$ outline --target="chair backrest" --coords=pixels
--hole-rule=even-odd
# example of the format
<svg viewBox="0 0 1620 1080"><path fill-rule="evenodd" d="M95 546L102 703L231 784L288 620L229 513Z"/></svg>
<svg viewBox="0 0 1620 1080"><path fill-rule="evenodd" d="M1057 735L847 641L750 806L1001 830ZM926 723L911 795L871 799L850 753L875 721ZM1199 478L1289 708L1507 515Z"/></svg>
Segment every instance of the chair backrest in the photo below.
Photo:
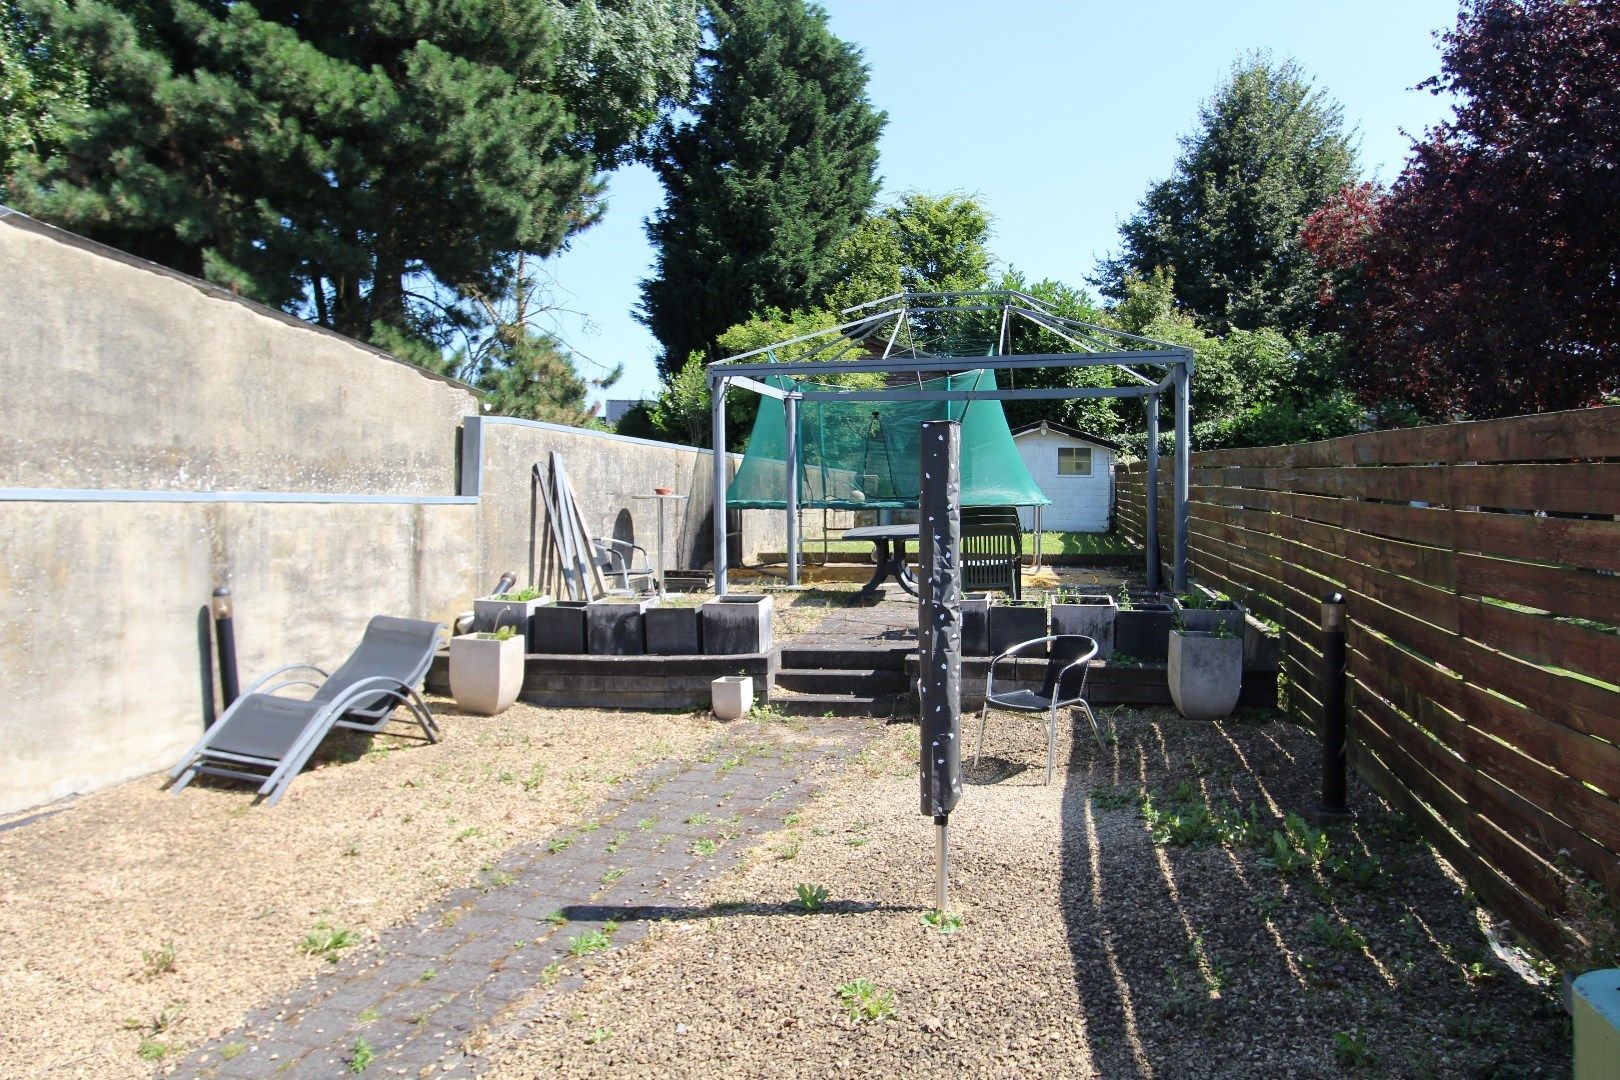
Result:
<svg viewBox="0 0 1620 1080"><path fill-rule="evenodd" d="M1062 687L1056 685L1060 672L1068 665L1090 654L1094 655L1098 647L1094 639L1081 635L1059 635L1052 643L1047 669L1041 696L1051 700L1055 699L1068 700L1084 696L1086 679L1089 672L1089 663L1071 672L1064 678Z"/></svg>
<svg viewBox="0 0 1620 1080"><path fill-rule="evenodd" d="M379 615L371 620L360 643L350 655L330 676L313 696L313 700L330 701L361 680L374 677L386 677L406 686L414 687L424 678L436 652L442 624L429 621L408 619ZM367 701L356 708L365 708L374 702Z"/></svg>

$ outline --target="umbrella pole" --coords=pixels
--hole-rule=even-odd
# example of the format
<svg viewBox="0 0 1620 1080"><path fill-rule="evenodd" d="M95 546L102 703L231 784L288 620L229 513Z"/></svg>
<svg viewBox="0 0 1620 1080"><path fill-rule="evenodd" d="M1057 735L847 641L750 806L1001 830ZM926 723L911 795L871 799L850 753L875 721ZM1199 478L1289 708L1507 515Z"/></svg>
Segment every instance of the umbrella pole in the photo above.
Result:
<svg viewBox="0 0 1620 1080"><path fill-rule="evenodd" d="M937 877L936 910L943 914L948 909L948 815L941 815L934 818L937 842Z"/></svg>

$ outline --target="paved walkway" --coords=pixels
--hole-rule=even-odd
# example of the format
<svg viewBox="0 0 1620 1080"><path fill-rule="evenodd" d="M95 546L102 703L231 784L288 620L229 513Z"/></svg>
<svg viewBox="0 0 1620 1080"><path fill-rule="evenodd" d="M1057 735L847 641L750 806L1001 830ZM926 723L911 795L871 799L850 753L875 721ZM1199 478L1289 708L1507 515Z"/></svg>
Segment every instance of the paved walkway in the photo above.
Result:
<svg viewBox="0 0 1620 1080"><path fill-rule="evenodd" d="M516 1029L545 1006L549 993L578 985L583 957L638 940L655 919L707 916L709 909L693 904L703 884L737 864L753 838L781 827L784 816L813 796L825 782L812 774L818 764L840 764L864 745L880 721L808 721L796 730L783 724L750 722L737 727L699 762L659 765L621 784L585 826L508 851L477 885L456 891L412 922L382 933L378 947L318 978L313 986L254 1011L243 1028L202 1046L169 1075L228 1078L348 1076L359 1054L367 1076L472 1075L479 1068L478 1050Z"/></svg>

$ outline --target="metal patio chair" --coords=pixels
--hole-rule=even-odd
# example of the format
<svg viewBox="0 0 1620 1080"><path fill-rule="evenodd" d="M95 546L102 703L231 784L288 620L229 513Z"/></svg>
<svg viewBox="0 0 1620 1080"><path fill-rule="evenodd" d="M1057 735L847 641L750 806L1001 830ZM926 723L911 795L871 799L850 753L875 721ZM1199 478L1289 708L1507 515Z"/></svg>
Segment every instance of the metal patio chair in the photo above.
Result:
<svg viewBox="0 0 1620 1080"><path fill-rule="evenodd" d="M438 742L438 727L417 690L432 663L444 624L376 615L353 653L331 675L311 664L288 664L263 676L238 698L169 773L173 793L183 790L199 773L258 783L258 796L274 805L334 726L374 733L383 730L399 706L404 705L428 742ZM278 695L278 691L301 686L315 691L306 699ZM312 672L322 681L295 677L271 681L293 672Z"/></svg>
<svg viewBox="0 0 1620 1080"><path fill-rule="evenodd" d="M1077 706L1084 712L1091 725L1100 750L1105 748L1096 719L1084 695L1090 664L1098 652L1097 641L1082 635L1050 635L1015 644L991 660L974 759L975 766L979 763L989 709L993 706L1016 711L1048 713L1048 747L1045 783L1051 784L1056 748L1057 716L1060 708ZM1039 645L1046 663L1044 679L1040 691L1025 688L996 691L997 666L1008 660L1013 662L1013 681L1017 678L1018 660L1035 658L1030 654Z"/></svg>
<svg viewBox="0 0 1620 1080"><path fill-rule="evenodd" d="M630 542L609 538L591 538L594 557L605 579L618 578L621 584L619 591L632 594L652 590L656 575L645 549ZM639 589L631 585L632 579L638 579L643 583ZM637 552L640 556L640 566L635 565Z"/></svg>

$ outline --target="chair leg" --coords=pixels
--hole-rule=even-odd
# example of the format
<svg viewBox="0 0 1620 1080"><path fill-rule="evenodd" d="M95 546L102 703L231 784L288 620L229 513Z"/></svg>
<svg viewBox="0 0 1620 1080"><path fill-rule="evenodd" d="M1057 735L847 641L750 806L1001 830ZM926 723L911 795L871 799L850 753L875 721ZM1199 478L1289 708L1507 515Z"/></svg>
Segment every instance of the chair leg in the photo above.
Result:
<svg viewBox="0 0 1620 1080"><path fill-rule="evenodd" d="M1100 731L1098 723L1088 703L1082 699L1076 703L1084 712L1092 728L1100 753L1106 754L1106 746Z"/></svg>
<svg viewBox="0 0 1620 1080"><path fill-rule="evenodd" d="M976 744L973 764L976 768L979 764L987 720L988 706L988 699L981 709L981 723Z"/></svg>
<svg viewBox="0 0 1620 1080"><path fill-rule="evenodd" d="M1049 716L1048 748L1045 784L1050 785L1053 777L1055 753L1056 749L1057 717L1057 706L1055 698L1050 709Z"/></svg>

